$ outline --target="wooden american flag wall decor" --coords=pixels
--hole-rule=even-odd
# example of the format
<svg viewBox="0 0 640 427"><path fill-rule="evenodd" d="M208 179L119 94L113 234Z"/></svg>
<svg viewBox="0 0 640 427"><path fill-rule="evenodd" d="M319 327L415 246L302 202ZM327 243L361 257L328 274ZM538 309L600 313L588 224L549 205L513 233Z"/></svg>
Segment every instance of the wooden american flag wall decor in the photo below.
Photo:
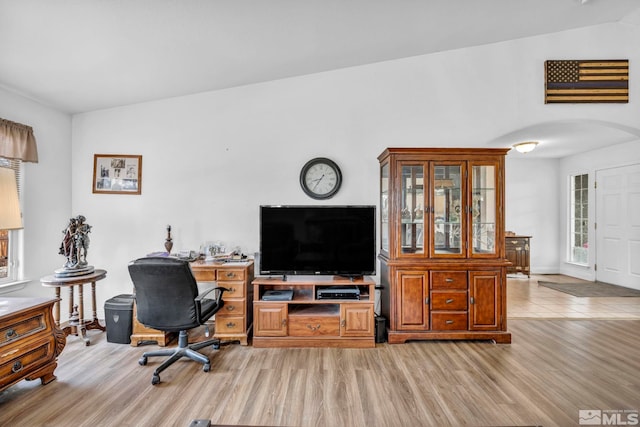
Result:
<svg viewBox="0 0 640 427"><path fill-rule="evenodd" d="M545 65L545 103L628 103L628 92L629 60L546 60Z"/></svg>

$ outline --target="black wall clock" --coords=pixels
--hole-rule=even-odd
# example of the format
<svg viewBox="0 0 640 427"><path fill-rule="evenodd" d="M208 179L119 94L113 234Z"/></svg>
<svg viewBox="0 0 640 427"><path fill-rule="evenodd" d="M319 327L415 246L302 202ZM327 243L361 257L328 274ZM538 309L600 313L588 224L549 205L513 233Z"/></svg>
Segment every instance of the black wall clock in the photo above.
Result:
<svg viewBox="0 0 640 427"><path fill-rule="evenodd" d="M311 160L304 165L300 174L300 184L304 192L311 197L319 200L332 198L339 190L342 183L342 177L341 170L335 162L326 158L319 157Z"/></svg>

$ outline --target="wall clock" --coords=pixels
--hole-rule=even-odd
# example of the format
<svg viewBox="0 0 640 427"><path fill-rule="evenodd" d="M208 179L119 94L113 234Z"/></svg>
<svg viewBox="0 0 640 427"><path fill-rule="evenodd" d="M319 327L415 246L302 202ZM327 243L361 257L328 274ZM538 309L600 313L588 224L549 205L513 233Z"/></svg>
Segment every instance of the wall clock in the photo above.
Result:
<svg viewBox="0 0 640 427"><path fill-rule="evenodd" d="M337 164L331 160L326 158L318 157L307 162L303 167L300 174L300 184L304 192L309 196L315 199L328 199L334 196L340 189L342 182L342 176L341 171Z"/></svg>

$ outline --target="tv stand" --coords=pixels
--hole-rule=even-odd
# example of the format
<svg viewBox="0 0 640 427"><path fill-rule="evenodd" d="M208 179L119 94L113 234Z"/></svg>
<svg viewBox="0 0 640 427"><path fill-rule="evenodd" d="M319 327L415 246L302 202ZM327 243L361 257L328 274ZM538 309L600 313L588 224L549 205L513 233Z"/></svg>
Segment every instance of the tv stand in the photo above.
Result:
<svg viewBox="0 0 640 427"><path fill-rule="evenodd" d="M336 276L292 276L285 279L258 277L253 281L254 301L254 327L253 346L258 348L271 347L337 347L370 348L375 347L374 318L374 281L369 278L347 278ZM317 299L317 290L336 286L351 287L356 286L360 292L359 299ZM265 301L261 298L268 290L293 290L292 300L282 301Z"/></svg>

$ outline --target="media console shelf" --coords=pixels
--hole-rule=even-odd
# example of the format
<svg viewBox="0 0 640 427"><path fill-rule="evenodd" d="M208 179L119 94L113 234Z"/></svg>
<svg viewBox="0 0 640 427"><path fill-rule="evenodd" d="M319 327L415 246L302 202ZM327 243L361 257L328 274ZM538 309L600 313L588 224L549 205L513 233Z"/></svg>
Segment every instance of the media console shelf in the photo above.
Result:
<svg viewBox="0 0 640 427"><path fill-rule="evenodd" d="M347 347L360 348L375 347L374 318L374 291L375 283L369 277L352 280L346 278L325 276L305 276L293 277L289 276L286 281L278 278L257 277L252 283L254 287L254 326L253 347ZM334 287L359 290L359 299L344 298L340 299L317 299L317 291ZM291 300L263 300L265 292L291 290L293 294Z"/></svg>

